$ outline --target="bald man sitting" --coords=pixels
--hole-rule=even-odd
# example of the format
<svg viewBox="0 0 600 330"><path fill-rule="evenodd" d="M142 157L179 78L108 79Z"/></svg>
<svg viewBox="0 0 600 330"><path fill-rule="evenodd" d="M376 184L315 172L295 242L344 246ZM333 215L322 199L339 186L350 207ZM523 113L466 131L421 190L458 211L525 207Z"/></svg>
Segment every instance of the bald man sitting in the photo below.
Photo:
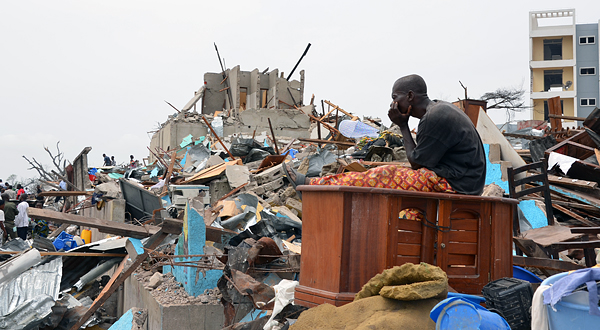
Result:
<svg viewBox="0 0 600 330"><path fill-rule="evenodd" d="M486 161L482 141L472 122L462 110L447 102L428 99L426 82L419 75L408 75L397 80L392 87L392 101L388 114L391 121L400 127L406 152L411 168L390 165L380 166L364 172L351 172L315 178L308 178L292 169L289 165L283 167L294 186L302 184L319 185L335 185L386 188L415 191L454 193L473 195L480 195L483 191L485 181ZM408 126L408 121L411 116L420 119L415 144Z"/></svg>

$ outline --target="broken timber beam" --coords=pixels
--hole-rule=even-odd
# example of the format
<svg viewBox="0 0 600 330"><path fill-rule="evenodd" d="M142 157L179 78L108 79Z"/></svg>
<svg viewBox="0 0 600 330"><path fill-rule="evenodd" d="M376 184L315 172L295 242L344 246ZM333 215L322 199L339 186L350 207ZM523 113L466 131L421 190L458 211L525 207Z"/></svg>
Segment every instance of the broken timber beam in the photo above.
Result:
<svg viewBox="0 0 600 330"><path fill-rule="evenodd" d="M351 120L353 121L357 121L359 118L356 116L342 109L338 106L334 104L327 100L323 101L334 108L333 109L334 110L338 110L343 113L352 118Z"/></svg>
<svg viewBox="0 0 600 330"><path fill-rule="evenodd" d="M58 196L62 196L69 197L74 196L87 195L91 196L94 192L80 191L46 191L39 194L37 195L41 197L53 196L51 197Z"/></svg>
<svg viewBox="0 0 600 330"><path fill-rule="evenodd" d="M548 117L551 118L571 120L581 121L585 121L587 119L583 117L566 116L562 115L549 114Z"/></svg>
<svg viewBox="0 0 600 330"><path fill-rule="evenodd" d="M140 265L148 256L149 254L148 250L155 250L161 242L166 238L168 234L160 231L153 235L148 241L147 251L137 256L129 266L123 271L128 258L125 257L107 284L90 307L77 323L70 330L77 330L91 317L98 308L102 306L117 289Z"/></svg>
<svg viewBox="0 0 600 330"><path fill-rule="evenodd" d="M355 146L356 144L357 143L350 142L338 141L328 140L314 139L302 138L298 138L298 140L304 142L308 142L322 144L335 144L345 146Z"/></svg>
<svg viewBox="0 0 600 330"><path fill-rule="evenodd" d="M556 270L565 271L581 269L586 267L570 262L556 259L528 257L520 256L513 256L513 265L524 267L532 267L540 269Z"/></svg>
<svg viewBox="0 0 600 330"><path fill-rule="evenodd" d="M29 208L28 212L30 217L34 219L39 219L61 223L72 224L96 228L103 233L138 238L144 238L152 235L158 232L160 228L156 226L140 226L111 221L65 213L53 211L46 209Z"/></svg>

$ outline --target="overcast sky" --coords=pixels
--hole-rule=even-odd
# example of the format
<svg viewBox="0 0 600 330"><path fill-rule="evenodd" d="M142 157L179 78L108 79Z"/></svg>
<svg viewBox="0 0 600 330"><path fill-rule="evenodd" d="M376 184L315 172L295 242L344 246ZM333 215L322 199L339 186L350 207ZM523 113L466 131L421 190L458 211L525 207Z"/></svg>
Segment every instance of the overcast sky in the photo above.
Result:
<svg viewBox="0 0 600 330"><path fill-rule="evenodd" d="M5 179L13 173L22 178L36 176L21 155L33 157L44 164L52 163L43 148L48 145L53 151L58 140L67 159L73 160L86 145L93 148L88 157L91 166L101 166L103 153L115 156L118 162L125 162L132 153L139 159L147 157L151 131L173 111L163 100L182 108L202 84L204 72L221 72L212 42L217 44L228 68L240 64L243 71L274 69L289 73L309 42L313 45L292 78L299 79L298 70L305 69L305 101L314 93L317 102L324 98L353 113L383 117L386 123L392 83L399 77L413 72L422 75L428 84L430 97L453 101L464 95L459 80L468 87L469 97L478 99L483 93L502 87L523 87L529 91L528 44L528 11L576 8L577 23L597 23L600 16L600 1L231 1L3 1L0 5L0 107L1 111L0 148L0 178ZM502 122L506 114L494 114L494 120Z"/></svg>

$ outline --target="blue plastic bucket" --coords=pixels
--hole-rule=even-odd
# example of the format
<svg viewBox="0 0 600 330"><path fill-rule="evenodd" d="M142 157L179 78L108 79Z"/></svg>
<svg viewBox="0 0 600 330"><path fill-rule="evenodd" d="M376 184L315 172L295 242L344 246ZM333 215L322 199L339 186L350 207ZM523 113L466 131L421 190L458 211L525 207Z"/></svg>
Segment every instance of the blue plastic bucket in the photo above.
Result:
<svg viewBox="0 0 600 330"><path fill-rule="evenodd" d="M578 330L597 329L600 323L600 316L592 315L589 314L588 291L579 291L571 295L562 298L553 308L549 304L547 307L550 330L561 330L565 329L572 330ZM550 285L569 274L565 272L550 277L543 281L541 285Z"/></svg>
<svg viewBox="0 0 600 330"><path fill-rule="evenodd" d="M430 317L436 324L436 330L452 330L456 329L469 330L511 330L509 324L499 315L469 301L464 300L460 297L452 297L444 300L437 304L430 312Z"/></svg>
<svg viewBox="0 0 600 330"><path fill-rule="evenodd" d="M479 305L486 302L485 298L483 297L467 294L460 293L448 292L447 296L448 298L459 297L463 299L473 303Z"/></svg>
<svg viewBox="0 0 600 330"><path fill-rule="evenodd" d="M527 281L531 283L541 283L542 281L543 280L533 273L521 267L517 266L513 266L513 278L515 278Z"/></svg>

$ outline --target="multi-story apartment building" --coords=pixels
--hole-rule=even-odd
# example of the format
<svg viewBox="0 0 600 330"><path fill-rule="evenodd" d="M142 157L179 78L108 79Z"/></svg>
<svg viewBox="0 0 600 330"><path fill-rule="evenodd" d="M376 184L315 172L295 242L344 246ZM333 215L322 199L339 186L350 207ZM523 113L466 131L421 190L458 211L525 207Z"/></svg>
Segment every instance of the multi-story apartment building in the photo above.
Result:
<svg viewBox="0 0 600 330"><path fill-rule="evenodd" d="M531 103L533 107L533 119L548 120L548 99L553 97L560 96L564 116L587 117L600 101L599 66L599 45L598 41L599 29L599 23L585 24L576 24L575 9L560 10L538 11L529 13L530 23L529 37L530 41L529 62L531 74ZM571 126L577 124L572 121Z"/></svg>

